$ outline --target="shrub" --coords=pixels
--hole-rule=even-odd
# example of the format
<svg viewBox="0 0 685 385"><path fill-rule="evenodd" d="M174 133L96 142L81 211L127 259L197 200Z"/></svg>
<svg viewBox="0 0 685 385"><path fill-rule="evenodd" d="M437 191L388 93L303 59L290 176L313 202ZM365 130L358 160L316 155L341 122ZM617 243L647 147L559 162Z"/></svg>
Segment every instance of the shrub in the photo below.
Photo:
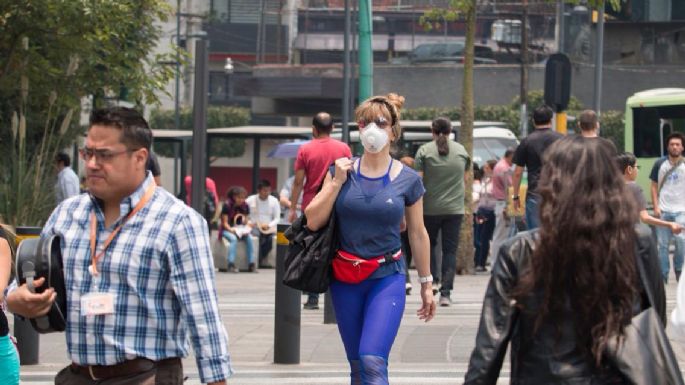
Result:
<svg viewBox="0 0 685 385"><path fill-rule="evenodd" d="M241 107L229 106L209 106L207 113L207 128L218 128L240 126L249 124L250 118L250 114L249 109ZM209 154L210 158L223 157L237 157L242 156L245 150L245 139L216 138L209 143ZM157 129L175 129L175 114L174 110L152 110L149 121L152 128ZM193 126L192 109L185 108L180 110L180 124L179 129L184 130L192 130ZM155 143L155 152L166 157L174 157L174 147L172 143ZM187 156L190 156L192 150L189 145Z"/></svg>

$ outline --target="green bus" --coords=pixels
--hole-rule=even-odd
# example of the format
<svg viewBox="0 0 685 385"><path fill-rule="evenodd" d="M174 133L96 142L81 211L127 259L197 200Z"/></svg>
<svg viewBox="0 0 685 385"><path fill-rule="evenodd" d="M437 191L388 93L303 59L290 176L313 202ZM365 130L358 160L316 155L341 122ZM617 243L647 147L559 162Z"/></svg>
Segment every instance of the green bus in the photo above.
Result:
<svg viewBox="0 0 685 385"><path fill-rule="evenodd" d="M676 131L685 133L685 88L661 88L638 92L627 99L625 114L625 150L635 154L640 169L637 182L642 188L649 206L651 206L651 198L649 174L655 161L668 153L664 141L669 134Z"/></svg>

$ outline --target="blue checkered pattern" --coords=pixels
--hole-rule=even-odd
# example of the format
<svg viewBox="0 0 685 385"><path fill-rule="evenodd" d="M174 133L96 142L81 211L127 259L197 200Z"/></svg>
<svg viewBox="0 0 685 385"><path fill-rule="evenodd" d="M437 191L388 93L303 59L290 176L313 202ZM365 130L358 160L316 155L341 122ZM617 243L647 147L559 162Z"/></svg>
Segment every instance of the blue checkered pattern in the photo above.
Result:
<svg viewBox="0 0 685 385"><path fill-rule="evenodd" d="M232 372L228 347L228 337L219 314L214 278L214 269L206 223L200 215L162 188L157 188L152 198L141 211L126 222L98 262L99 276L93 277L88 270L91 260L89 239L90 225L90 213L95 210L97 221L97 247L98 251L109 233L135 206L153 179L149 172L146 180L133 194L123 200L120 207L121 217L112 227L105 229L103 212L92 196L83 194L65 201L57 207L44 227L42 235L58 234L63 237L62 248L67 295L67 328L66 333L68 353L73 362L83 365L110 365L137 357L144 357L154 360L187 356L191 342L194 350L202 383L218 381L229 377ZM115 313L110 315L83 316L80 312L81 296L93 292L104 292L115 294Z"/></svg>

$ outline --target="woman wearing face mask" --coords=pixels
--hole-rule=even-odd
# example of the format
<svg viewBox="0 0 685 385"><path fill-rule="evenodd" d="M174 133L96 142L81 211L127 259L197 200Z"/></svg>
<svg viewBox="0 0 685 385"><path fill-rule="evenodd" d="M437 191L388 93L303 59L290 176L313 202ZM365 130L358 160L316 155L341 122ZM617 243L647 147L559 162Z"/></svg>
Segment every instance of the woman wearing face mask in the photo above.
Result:
<svg viewBox="0 0 685 385"><path fill-rule="evenodd" d="M399 114L404 98L394 93L383 97L373 97L363 102L355 112L365 153L358 159L340 158L328 171L321 190L306 209L307 226L315 231L327 223L333 209L336 215L340 249L333 263L334 278L330 287L339 329L350 365L352 384L380 385L388 383L387 363L391 347L399 327L405 304L405 263L401 253L400 224L405 216L411 246L421 285L422 307L416 312L420 319L429 321L435 314L429 265L429 247L428 236L423 225L423 185L417 173L391 157L389 151L390 143L400 137Z"/></svg>

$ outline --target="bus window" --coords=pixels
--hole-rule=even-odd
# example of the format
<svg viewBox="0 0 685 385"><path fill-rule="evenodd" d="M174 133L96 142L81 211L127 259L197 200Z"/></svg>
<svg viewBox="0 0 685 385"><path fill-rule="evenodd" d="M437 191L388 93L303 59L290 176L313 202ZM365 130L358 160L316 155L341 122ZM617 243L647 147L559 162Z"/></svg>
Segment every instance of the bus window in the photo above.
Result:
<svg viewBox="0 0 685 385"><path fill-rule="evenodd" d="M662 156L665 152L665 145L664 140L670 133L676 131L685 133L685 105L676 105L674 106L646 107L636 107L632 108L633 114L633 127L634 153L639 158L652 158Z"/></svg>

